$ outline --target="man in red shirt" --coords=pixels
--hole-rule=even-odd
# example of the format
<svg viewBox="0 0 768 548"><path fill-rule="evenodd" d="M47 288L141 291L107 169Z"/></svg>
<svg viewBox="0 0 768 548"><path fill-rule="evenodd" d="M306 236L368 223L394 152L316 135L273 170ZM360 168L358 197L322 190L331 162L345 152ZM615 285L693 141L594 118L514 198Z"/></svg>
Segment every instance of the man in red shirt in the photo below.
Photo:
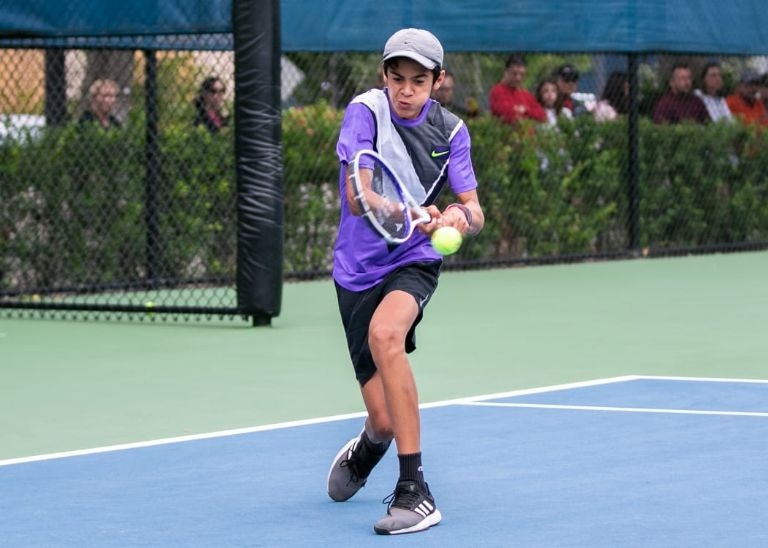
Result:
<svg viewBox="0 0 768 548"><path fill-rule="evenodd" d="M759 99L758 92L760 88L760 78L757 74L747 71L742 75L734 93L726 98L726 102L732 114L738 119L746 124L767 125L767 123L764 103Z"/></svg>
<svg viewBox="0 0 768 548"><path fill-rule="evenodd" d="M654 108L653 117L654 124L667 123L675 124L685 121L692 121L700 123L705 123L711 120L705 105L701 99L692 92L692 75L690 67L683 63L678 63L673 67L669 83L669 89L659 100Z"/></svg>
<svg viewBox="0 0 768 548"><path fill-rule="evenodd" d="M501 81L492 87L489 94L489 104L490 112L495 116L510 124L514 124L522 120L530 119L544 123L548 118L543 108L536 100L534 95L522 86L527 70L524 58L520 55L514 53L507 60Z"/></svg>

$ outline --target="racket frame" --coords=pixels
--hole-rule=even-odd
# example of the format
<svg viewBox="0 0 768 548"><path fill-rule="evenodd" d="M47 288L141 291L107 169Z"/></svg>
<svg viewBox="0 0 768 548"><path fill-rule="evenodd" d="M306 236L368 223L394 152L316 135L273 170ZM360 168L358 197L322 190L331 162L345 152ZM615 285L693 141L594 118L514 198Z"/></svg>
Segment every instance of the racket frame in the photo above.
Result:
<svg viewBox="0 0 768 548"><path fill-rule="evenodd" d="M348 165L348 174L354 190L354 199L362 213L374 230L384 238L389 244L401 244L409 239L418 225L430 222L431 218L428 212L416 201L384 158L375 151L364 149L357 152L352 160ZM393 208L398 208L403 214L406 229L403 236L395 236L383 226L377 217L376 212L369 202L366 196L366 190L375 194L374 190L365 188L361 174L361 170L371 171L371 168L360 165L360 161L366 156L381 165L391 180L399 196L399 202L390 202Z"/></svg>

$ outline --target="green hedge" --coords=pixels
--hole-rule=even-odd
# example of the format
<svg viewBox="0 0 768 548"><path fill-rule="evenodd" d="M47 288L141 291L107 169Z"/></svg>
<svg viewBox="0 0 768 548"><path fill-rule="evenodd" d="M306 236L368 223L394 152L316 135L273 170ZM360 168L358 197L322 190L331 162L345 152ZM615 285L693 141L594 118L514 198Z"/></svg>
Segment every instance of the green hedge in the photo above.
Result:
<svg viewBox="0 0 768 548"><path fill-rule="evenodd" d="M6 290L116 283L142 279L146 275L148 244L159 254L160 276L183 279L234 275L236 245L235 168L232 129L215 137L186 125L164 127L159 144L158 239L147 243L145 195L146 177L143 121L137 118L117 132L77 126L50 129L39 138L0 144L0 286ZM473 156L487 219L486 231L463 247L451 261L521 258L620 251L627 249L627 128L624 122L597 124L585 118L563 123L558 129L524 126L514 129L486 116L468 121L473 140ZM655 126L643 119L640 126L640 245L660 247L768 241L768 139L765 134L736 125ZM324 104L284 112L285 272L300 273L329 270L338 216L338 169L335 146L342 113Z"/></svg>

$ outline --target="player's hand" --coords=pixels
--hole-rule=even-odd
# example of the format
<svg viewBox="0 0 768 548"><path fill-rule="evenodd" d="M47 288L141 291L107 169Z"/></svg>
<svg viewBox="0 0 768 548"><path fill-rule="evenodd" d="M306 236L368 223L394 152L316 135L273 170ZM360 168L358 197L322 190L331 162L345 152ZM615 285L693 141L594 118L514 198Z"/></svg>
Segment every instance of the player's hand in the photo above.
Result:
<svg viewBox="0 0 768 548"><path fill-rule="evenodd" d="M428 223L419 224L418 229L425 234L429 235L437 229L444 225L444 216L435 205L430 205L425 208L431 219Z"/></svg>
<svg viewBox="0 0 768 548"><path fill-rule="evenodd" d="M463 236L467 234L470 228L467 217L459 207L449 207L442 213L443 222L443 226L450 226L456 228Z"/></svg>

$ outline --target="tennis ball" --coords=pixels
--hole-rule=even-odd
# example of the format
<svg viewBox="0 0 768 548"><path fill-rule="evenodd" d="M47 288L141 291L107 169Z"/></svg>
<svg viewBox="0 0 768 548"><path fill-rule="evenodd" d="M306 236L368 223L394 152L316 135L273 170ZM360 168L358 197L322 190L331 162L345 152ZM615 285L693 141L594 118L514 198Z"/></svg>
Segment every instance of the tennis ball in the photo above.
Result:
<svg viewBox="0 0 768 548"><path fill-rule="evenodd" d="M434 249L442 255L449 255L455 253L460 247L462 243L462 235L456 228L449 226L444 226L434 231L432 235L431 242Z"/></svg>

